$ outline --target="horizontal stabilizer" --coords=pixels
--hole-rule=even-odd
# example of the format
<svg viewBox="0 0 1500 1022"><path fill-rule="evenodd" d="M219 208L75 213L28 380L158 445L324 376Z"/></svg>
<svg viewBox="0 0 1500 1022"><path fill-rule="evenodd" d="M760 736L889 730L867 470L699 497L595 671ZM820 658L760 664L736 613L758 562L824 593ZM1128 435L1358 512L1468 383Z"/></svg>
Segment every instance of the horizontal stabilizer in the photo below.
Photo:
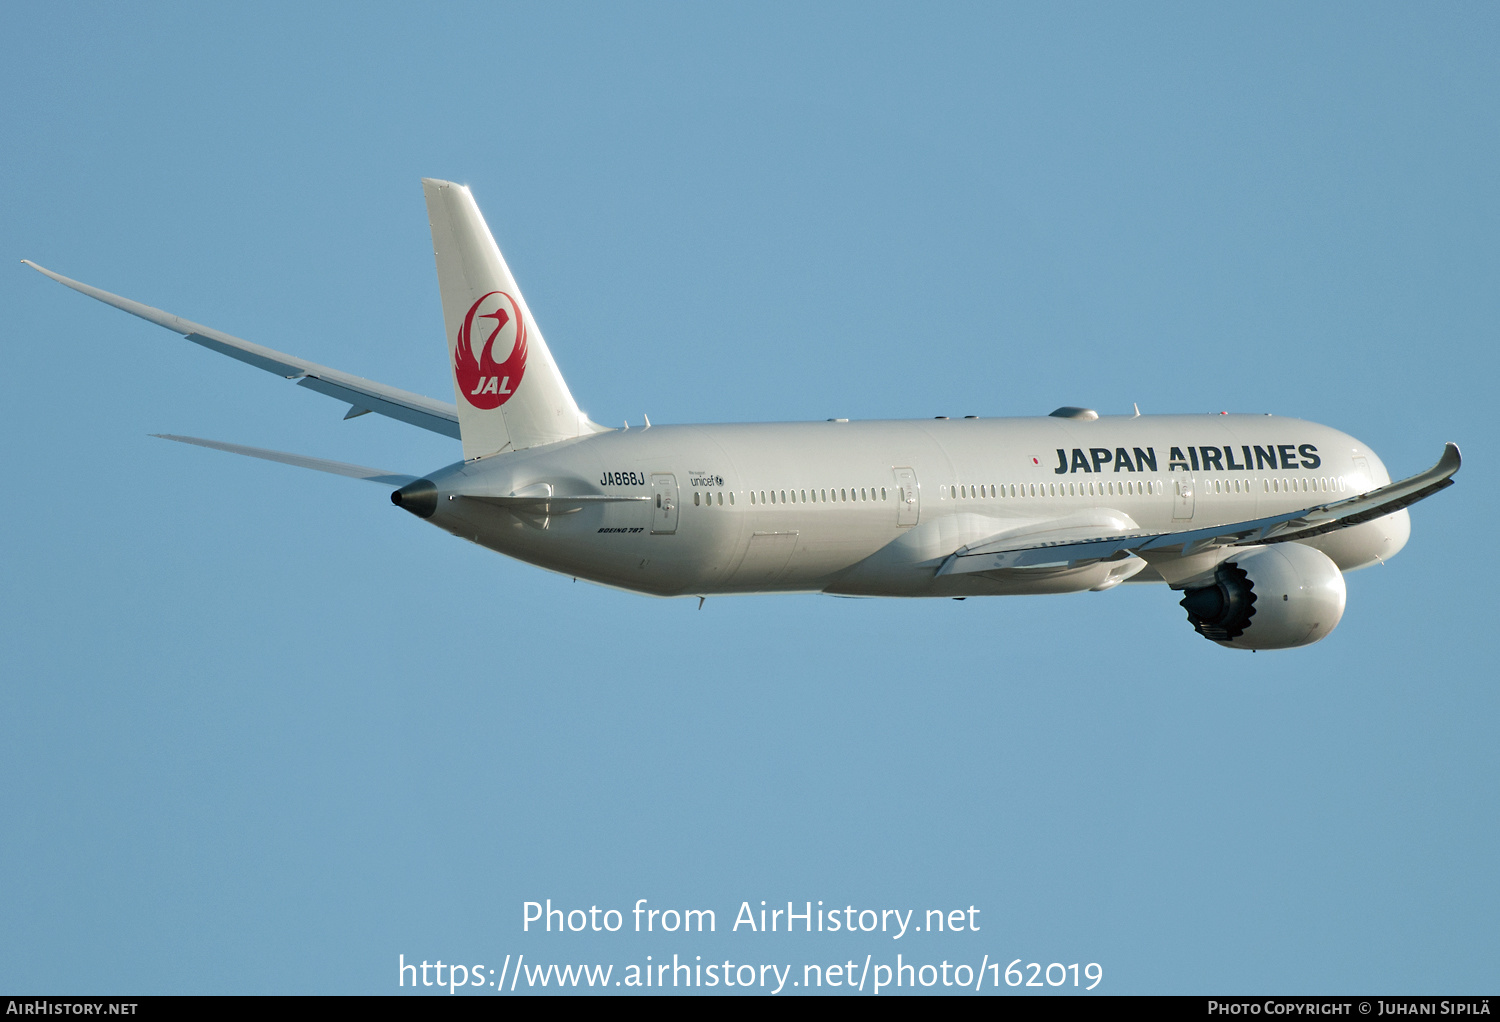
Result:
<svg viewBox="0 0 1500 1022"><path fill-rule="evenodd" d="M1453 484L1452 477L1462 464L1458 446L1448 442L1438 463L1427 471L1347 499L1256 520L1192 530L1168 532L1124 532L1043 542L1007 536L966 546L947 558L936 574L970 573L1017 568L1070 566L1148 552L1180 550L1184 556L1217 547L1262 545L1306 539L1360 524L1397 512Z"/></svg>
<svg viewBox="0 0 1500 1022"><path fill-rule="evenodd" d="M454 438L459 438L458 418L455 406L427 397L362 378L270 349L65 277L27 260L21 260L24 264L68 287L135 316L178 333L197 344L269 372L297 381L299 385L349 403L355 408L373 412Z"/></svg>
<svg viewBox="0 0 1500 1022"><path fill-rule="evenodd" d="M362 479L387 485L401 486L416 480L414 476L388 472L382 470L324 459L180 435L151 434L156 437L213 449L348 477Z"/></svg>

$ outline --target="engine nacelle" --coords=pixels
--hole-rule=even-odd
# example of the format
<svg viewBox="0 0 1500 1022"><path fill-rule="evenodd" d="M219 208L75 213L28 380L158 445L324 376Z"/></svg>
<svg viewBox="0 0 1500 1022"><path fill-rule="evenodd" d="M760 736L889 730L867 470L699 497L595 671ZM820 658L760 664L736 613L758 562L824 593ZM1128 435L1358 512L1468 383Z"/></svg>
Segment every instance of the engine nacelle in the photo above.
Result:
<svg viewBox="0 0 1500 1022"><path fill-rule="evenodd" d="M1190 622L1200 634L1226 647L1244 649L1281 649L1307 645L1326 637L1340 621L1347 600L1343 576L1331 559L1316 549L1293 542L1261 547L1252 547L1217 566L1212 584L1188 589L1180 603L1187 611Z"/></svg>

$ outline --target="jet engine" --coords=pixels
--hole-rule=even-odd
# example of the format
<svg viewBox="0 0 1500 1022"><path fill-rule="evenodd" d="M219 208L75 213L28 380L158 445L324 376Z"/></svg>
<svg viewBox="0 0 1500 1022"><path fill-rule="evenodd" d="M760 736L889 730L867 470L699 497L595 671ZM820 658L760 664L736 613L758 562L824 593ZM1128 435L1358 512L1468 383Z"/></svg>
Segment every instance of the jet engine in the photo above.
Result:
<svg viewBox="0 0 1500 1022"><path fill-rule="evenodd" d="M1198 633L1226 647L1242 649L1281 649L1307 645L1326 637L1340 621L1346 603L1346 589L1342 574L1332 560L1318 550L1294 542L1250 548L1217 566L1211 584L1189 588L1180 602Z"/></svg>

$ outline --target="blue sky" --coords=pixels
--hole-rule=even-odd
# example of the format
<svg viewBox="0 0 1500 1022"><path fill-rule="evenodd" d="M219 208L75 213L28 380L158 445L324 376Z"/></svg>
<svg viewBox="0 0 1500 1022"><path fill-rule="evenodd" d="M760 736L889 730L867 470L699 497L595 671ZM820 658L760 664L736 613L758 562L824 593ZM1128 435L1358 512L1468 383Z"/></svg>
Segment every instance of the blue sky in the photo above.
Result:
<svg viewBox="0 0 1500 1022"><path fill-rule="evenodd" d="M644 962L646 955L805 963L863 957L1101 963L1108 992L1492 992L1500 906L1493 586L1483 554L1498 487L1491 463L1500 231L1500 16L1492 5L945 5L252 6L9 5L0 12L0 245L7 326L0 412L10 494L1 531L0 988L33 992L395 992L398 959ZM1051 598L895 602L794 596L666 602L580 585L461 543L390 506L383 488L149 439L172 431L421 473L456 458L457 443L374 416L341 422L342 407L66 291L19 265L21 258L276 348L438 398L451 396L420 176L471 184L579 402L601 423L1043 414L1062 403L1122 412L1269 411L1329 423L1370 443L1397 476L1427 468L1451 439L1467 456L1456 487L1414 509L1412 542L1388 565L1351 575L1343 624L1317 647L1253 657L1205 643L1159 586ZM902 938L726 933L741 901L913 909L979 907L981 931ZM716 909L715 935L523 934L523 901Z"/></svg>

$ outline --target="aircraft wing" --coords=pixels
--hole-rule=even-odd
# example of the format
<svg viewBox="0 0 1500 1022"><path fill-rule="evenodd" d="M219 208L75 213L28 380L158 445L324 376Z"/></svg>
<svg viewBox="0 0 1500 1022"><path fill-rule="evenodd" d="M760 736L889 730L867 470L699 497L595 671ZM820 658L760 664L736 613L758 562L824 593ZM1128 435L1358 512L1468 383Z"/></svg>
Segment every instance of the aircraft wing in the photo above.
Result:
<svg viewBox="0 0 1500 1022"><path fill-rule="evenodd" d="M460 435L456 406L352 375L267 348L65 277L27 260L21 260L25 264L66 286L114 307L183 335L189 340L202 346L297 382L302 386L351 404L345 419L373 412L457 439Z"/></svg>
<svg viewBox="0 0 1500 1022"><path fill-rule="evenodd" d="M1462 464L1458 446L1448 442L1438 463L1427 471L1350 498L1261 519L1184 531L1151 532L1139 531L1040 542L1035 535L1009 538L1002 536L960 548L939 567L937 574L972 573L1014 568L1070 566L1147 552L1180 550L1183 556L1217 547L1261 545L1305 539L1383 517L1453 485L1452 477Z"/></svg>

